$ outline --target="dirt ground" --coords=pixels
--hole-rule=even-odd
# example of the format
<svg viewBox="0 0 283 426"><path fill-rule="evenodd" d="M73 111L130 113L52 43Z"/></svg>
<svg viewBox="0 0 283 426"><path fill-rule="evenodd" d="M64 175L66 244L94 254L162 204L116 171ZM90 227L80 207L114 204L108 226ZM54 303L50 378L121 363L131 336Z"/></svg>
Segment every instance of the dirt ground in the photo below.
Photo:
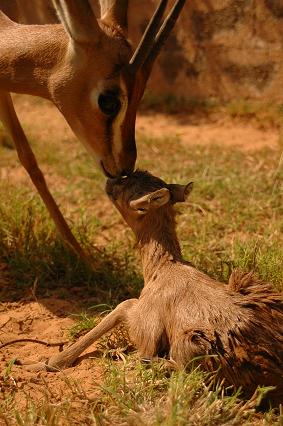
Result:
<svg viewBox="0 0 283 426"><path fill-rule="evenodd" d="M204 144L216 144L224 146L231 145L246 150L254 150L266 147L276 147L279 139L279 131L275 129L261 130L251 125L234 122L228 119L208 120L176 115L169 116L153 113L139 116L137 122L137 132L154 137L176 136L180 141L189 148L193 143ZM101 371L95 360L90 358L83 359L77 366L68 369L61 373L35 373L29 372L19 366L13 366L13 374L9 376L9 362L14 359L29 360L38 360L45 359L56 352L59 348L48 347L33 343L26 342L11 345L0 350L0 369L1 373L0 390L4 393L14 388L25 390L17 393L18 398L23 398L22 404L27 395L33 400L43 398L47 382L51 400L59 400L61 395L72 391L70 381L74 380L83 383L84 390L90 398L95 392L93 385L95 379L100 380ZM0 344L14 339L27 338L39 339L48 342L63 342L68 340L68 330L75 323L72 315L79 312L77 305L54 297L47 300L22 301L15 303L0 303ZM34 101L27 97L21 97L15 96L17 110L20 118L26 128L40 140L73 137L63 118L51 104L42 100ZM25 173L22 168L12 169L3 166L0 171L2 179L17 180L26 178ZM3 285L5 278L5 271L0 269ZM91 354L95 347L90 347L87 352ZM10 377L5 380L5 375Z"/></svg>
<svg viewBox="0 0 283 426"><path fill-rule="evenodd" d="M95 391L93 387L96 378L99 382L101 372L96 362L90 359L81 360L78 367L75 366L62 373L51 374L46 372L35 373L27 370L21 366L13 365L13 370L10 376L8 364L15 359L24 361L45 360L59 349L38 344L26 342L22 342L3 348L0 355L0 367L2 375L0 382L0 388L2 395L17 389L15 402L19 406L26 404L27 399L36 402L43 399L48 388L49 398L53 403L62 400L62 395L66 396L74 391L75 382L82 383L89 399ZM75 321L69 316L76 311L73 303L53 298L48 300L24 303L25 302L4 304L0 304L0 339L2 343L16 339L29 338L37 339L47 342L64 342L68 340L67 332ZM91 352L91 349L86 352Z"/></svg>
<svg viewBox="0 0 283 426"><path fill-rule="evenodd" d="M155 114L153 115L139 115L137 122L137 131L155 138L172 136L176 136L183 145L189 146L196 143L200 145L211 145L216 144L225 147L233 146L242 150L247 151L260 149L266 146L272 147L278 144L279 133L277 129L262 130L250 124L237 123L226 117L217 117L213 120L209 120L196 117L190 118L184 115L173 115Z"/></svg>
<svg viewBox="0 0 283 426"><path fill-rule="evenodd" d="M260 130L251 124L239 122L230 119L225 116L216 115L209 119L197 116L186 114L181 114L167 115L150 111L150 113L137 115L137 131L151 137L170 137L174 136L178 137L183 144L188 145L196 143L201 144L217 144L225 146L231 146L240 147L244 150L250 150L259 149L265 146L276 146L278 141L279 133L277 129ZM74 137L66 122L58 111L50 102L40 99L22 95L15 95L14 97L17 112L21 121L38 138L46 139L47 135L50 140L54 138L63 138Z"/></svg>

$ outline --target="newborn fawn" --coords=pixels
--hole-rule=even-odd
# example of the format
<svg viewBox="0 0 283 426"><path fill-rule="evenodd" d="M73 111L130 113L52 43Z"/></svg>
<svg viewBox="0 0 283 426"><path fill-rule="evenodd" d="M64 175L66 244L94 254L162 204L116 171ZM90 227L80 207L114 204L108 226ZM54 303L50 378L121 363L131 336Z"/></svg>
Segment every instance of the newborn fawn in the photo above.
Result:
<svg viewBox="0 0 283 426"><path fill-rule="evenodd" d="M218 282L191 266L182 259L180 247L176 234L175 225L174 203L185 201L192 188L192 183L185 185L167 184L162 180L146 172L137 171L127 178L108 179L106 190L108 195L125 220L135 233L142 260L144 279L144 287L139 298L127 300L120 304L93 329L83 337L64 351L53 357L46 364L40 363L34 365L35 369L45 368L49 370L60 369L71 365L84 350L92 343L121 322L128 328L131 341L136 345L141 359L150 360L159 355L167 354L173 364L177 367L187 367L193 360L209 371L217 370L218 377L225 380L225 385L241 386L246 396L251 396L259 385L276 387L269 395L276 403L283 401L283 299L281 294L272 291L269 286L258 279L251 273L243 274L238 271L232 273L228 285Z"/></svg>

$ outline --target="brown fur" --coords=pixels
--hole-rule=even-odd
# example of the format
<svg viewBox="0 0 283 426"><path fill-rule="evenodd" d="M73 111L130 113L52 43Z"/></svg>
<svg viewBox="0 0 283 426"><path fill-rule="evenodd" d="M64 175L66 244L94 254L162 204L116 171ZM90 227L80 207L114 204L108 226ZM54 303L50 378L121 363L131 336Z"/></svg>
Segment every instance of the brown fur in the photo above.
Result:
<svg viewBox="0 0 283 426"><path fill-rule="evenodd" d="M124 141L125 157L115 157L112 151L112 144L107 135L107 122L109 118L102 113L97 106L91 104L90 97L90 92L99 82L103 83L102 91L114 87L121 87L120 78L121 74L116 72L128 64L131 54L131 48L120 28L115 28L115 24L110 25L101 23L102 30L99 35L99 39L87 44L75 44L75 49L70 48L73 42L68 35L62 24L40 25L23 25L12 22L0 11L0 91L10 92L23 93L44 97L52 101L62 113L74 132L103 163L106 170L111 174L115 176L123 170L132 170L135 160L134 146L131 151L132 157L127 154L126 150L130 144L135 144L134 134L130 135L131 140ZM9 125L4 122L9 130Z"/></svg>
<svg viewBox="0 0 283 426"><path fill-rule="evenodd" d="M283 300L282 295L271 290L270 286L260 280L251 273L246 274L236 270L232 273L228 285L221 283L192 267L182 260L180 248L176 235L173 205L175 201L171 186L145 172L135 172L130 178L110 180L107 185L108 194L136 235L142 259L144 275L144 287L139 298L123 302L96 327L76 343L57 356L51 358L45 368L62 368L71 364L88 345L121 321L126 322L131 340L136 346L142 359L151 360L155 357L166 353L178 367L189 367L193 361L209 371L218 370L218 377L225 380L225 384L243 388L244 395L250 397L259 385L277 387L269 394L274 403L283 402ZM158 203L162 205L151 208L151 203ZM44 364L36 364L35 369L42 368ZM159 199L151 198L158 193ZM170 198L166 202L167 190ZM148 207L145 203L148 198ZM160 194L160 189L165 192Z"/></svg>
<svg viewBox="0 0 283 426"><path fill-rule="evenodd" d="M122 138L122 131L117 125L114 131L108 115L104 114L98 106L97 99L100 94L121 86L122 79L120 71L124 66L128 65L131 54L131 48L118 22L112 22L111 13L104 16L107 22L99 21L95 18L87 1L80 3L69 0L63 4L69 8L67 15L72 24L24 25L11 21L0 9L0 119L14 141L20 162L26 170L44 202L64 241L83 259L89 264L90 260L72 233L47 186L44 176L39 167L14 109L11 97L9 92L24 93L43 97L52 101L63 115L76 135L86 146L94 157L104 173L115 176L133 170L136 157L134 131L127 135L128 139ZM13 17L20 20L21 11L19 10ZM4 10L12 10L7 5L4 1ZM60 17L64 22L65 11ZM40 22L38 15L34 20ZM123 95L130 97L130 92ZM113 137L118 133L118 138Z"/></svg>
<svg viewBox="0 0 283 426"><path fill-rule="evenodd" d="M131 61L132 49L127 37L127 16L128 0L100 0L102 14L101 19L96 19L94 1L60 0L53 0L62 24L38 25L22 25L11 20L3 13L2 9L15 19L24 22L34 22L55 21L50 3L46 2L43 8L38 3L36 9L26 2L13 0L11 5L5 0L0 0L0 120L13 139L20 161L26 170L45 204L63 239L76 253L88 262L88 258L73 235L48 188L45 180L15 112L10 92L22 93L40 96L53 102L63 115L78 138L88 149L106 176L117 176L127 174L133 171L136 158L135 129L136 112L154 61L162 45L169 34L184 4L184 0L178 0L178 8L173 7L171 17L163 28L161 36L155 38L167 0L163 0L158 8L158 20L154 19L149 27L150 39L145 39L141 46L150 46L150 50L137 50L144 53L138 67Z"/></svg>

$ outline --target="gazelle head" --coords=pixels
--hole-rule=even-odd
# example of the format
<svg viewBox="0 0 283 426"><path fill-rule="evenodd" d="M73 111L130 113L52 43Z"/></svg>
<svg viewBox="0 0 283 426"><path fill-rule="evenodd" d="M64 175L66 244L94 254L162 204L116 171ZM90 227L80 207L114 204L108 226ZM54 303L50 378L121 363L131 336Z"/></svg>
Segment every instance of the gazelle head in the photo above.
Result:
<svg viewBox="0 0 283 426"><path fill-rule="evenodd" d="M97 160L97 161L107 177L114 177L131 173L134 169L136 157L135 128L136 113L155 59L173 27L186 0L177 0L161 26L161 22L168 0L161 0L136 50L132 52L131 46L127 39L127 18L128 0L101 0L101 20L96 18L89 0L53 0L62 23L69 38L64 67L58 68L53 91L53 99L69 123L75 133ZM60 101L63 93L64 102Z"/></svg>
<svg viewBox="0 0 283 426"><path fill-rule="evenodd" d="M169 208L173 215L172 205L176 203L186 201L193 187L193 181L185 185L177 184L168 184L161 179L152 175L150 172L137 170L128 177L121 177L107 180L106 187L107 194L113 203L130 227L136 232L145 227L151 222L153 218L161 216L161 211Z"/></svg>

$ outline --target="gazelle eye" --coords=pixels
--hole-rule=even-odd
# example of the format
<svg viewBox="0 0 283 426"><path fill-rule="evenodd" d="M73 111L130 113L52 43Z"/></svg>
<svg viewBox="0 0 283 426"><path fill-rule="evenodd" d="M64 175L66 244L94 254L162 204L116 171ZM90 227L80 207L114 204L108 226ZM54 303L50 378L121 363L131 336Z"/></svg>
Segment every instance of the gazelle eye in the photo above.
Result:
<svg viewBox="0 0 283 426"><path fill-rule="evenodd" d="M119 111L121 107L121 103L119 98L116 93L110 92L103 92L105 93L99 95L98 100L98 104L102 112L107 115L111 116L115 116Z"/></svg>

